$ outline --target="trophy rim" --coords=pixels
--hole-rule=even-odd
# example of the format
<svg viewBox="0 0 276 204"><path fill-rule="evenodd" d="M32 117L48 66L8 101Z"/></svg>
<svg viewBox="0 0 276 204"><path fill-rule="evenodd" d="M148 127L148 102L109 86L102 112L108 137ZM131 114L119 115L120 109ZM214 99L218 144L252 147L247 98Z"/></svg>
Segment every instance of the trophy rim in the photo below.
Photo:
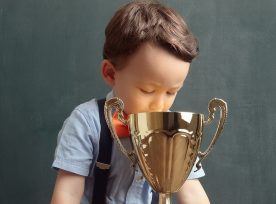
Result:
<svg viewBox="0 0 276 204"><path fill-rule="evenodd" d="M201 115L201 116L205 114L193 112L183 111L162 111L158 112L154 111L155 112L142 112L134 113L130 113L129 116L133 115L137 115L150 114L159 114L163 113L174 114L184 114L197 115Z"/></svg>

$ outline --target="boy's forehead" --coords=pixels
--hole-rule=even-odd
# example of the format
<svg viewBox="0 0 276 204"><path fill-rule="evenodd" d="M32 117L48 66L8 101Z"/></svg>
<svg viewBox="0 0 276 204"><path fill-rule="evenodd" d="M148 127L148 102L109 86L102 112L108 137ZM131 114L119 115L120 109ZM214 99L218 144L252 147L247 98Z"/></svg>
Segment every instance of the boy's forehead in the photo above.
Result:
<svg viewBox="0 0 276 204"><path fill-rule="evenodd" d="M145 44L132 55L128 60L125 67L121 71L126 73L125 77L129 77L132 80L139 81L140 83L144 83L151 84L155 86L159 86L163 84L167 86L174 87L181 87L184 80L187 74L189 67L190 63L184 61L176 57L165 50L157 46L150 44Z"/></svg>

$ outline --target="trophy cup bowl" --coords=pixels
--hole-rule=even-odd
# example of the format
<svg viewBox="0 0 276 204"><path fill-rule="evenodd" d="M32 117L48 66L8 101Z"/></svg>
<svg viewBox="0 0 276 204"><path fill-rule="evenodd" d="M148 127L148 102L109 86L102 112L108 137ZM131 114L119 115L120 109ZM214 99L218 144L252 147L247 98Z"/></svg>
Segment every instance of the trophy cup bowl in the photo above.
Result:
<svg viewBox="0 0 276 204"><path fill-rule="evenodd" d="M155 191L159 193L159 204L167 204L171 203L170 198L170 194L178 191L184 183L189 175L198 157L199 159L196 165L199 170L201 167L200 162L207 156L212 149L222 131L227 115L227 104L223 100L215 98L210 101L208 107L209 112L208 119L204 121L204 115L199 113L185 112L148 112L129 114L128 119L124 119L123 114L124 105L121 99L116 97L106 101L104 111L106 120L109 128L114 139L119 146L120 150L128 157L133 165L138 164L144 176ZM115 110L118 114L118 118L126 125L128 125L133 147L133 151L128 151L123 147L116 133L112 123L112 116ZM220 117L216 131L206 151L201 152L200 147L202 140L204 126L210 124L214 117L216 108L220 108Z"/></svg>

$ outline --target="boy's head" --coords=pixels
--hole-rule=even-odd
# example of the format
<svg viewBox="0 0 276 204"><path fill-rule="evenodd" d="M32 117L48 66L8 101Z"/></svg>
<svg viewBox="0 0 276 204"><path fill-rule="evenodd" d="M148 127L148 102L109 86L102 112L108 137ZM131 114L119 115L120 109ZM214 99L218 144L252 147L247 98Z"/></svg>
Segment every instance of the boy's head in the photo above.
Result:
<svg viewBox="0 0 276 204"><path fill-rule="evenodd" d="M125 107L125 112L130 113L149 111L167 111L171 106L175 98L177 92L182 86L188 72L189 66L194 57L198 55L198 43L194 36L189 32L186 24L180 15L173 10L160 4L155 1L132 1L119 9L114 15L107 26L105 31L106 39L103 52L102 73L104 79L113 89L114 93L124 101Z"/></svg>
<svg viewBox="0 0 276 204"><path fill-rule="evenodd" d="M120 8L114 15L107 26L105 32L105 36L106 38L103 51L103 58L111 60L116 65L120 68L121 63L123 64L126 58L135 52L143 43L148 42L158 45L177 57L187 62L191 62L194 57L198 54L198 44L196 38L190 33L186 24L181 16L172 9L164 6L156 1L133 1Z"/></svg>

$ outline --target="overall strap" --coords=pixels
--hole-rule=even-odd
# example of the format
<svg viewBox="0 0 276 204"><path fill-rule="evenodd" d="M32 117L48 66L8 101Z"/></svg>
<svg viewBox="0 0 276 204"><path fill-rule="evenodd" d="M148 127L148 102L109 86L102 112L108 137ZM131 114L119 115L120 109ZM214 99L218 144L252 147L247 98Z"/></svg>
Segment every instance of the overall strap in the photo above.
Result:
<svg viewBox="0 0 276 204"><path fill-rule="evenodd" d="M105 100L107 99L101 99L97 101L99 109L99 115L101 127L100 137L99 144L99 152L97 160L95 167L94 176L95 178L93 195L92 200L92 204L105 204L105 201L108 177L110 172L110 167L113 141L111 135L104 116L104 108Z"/></svg>

